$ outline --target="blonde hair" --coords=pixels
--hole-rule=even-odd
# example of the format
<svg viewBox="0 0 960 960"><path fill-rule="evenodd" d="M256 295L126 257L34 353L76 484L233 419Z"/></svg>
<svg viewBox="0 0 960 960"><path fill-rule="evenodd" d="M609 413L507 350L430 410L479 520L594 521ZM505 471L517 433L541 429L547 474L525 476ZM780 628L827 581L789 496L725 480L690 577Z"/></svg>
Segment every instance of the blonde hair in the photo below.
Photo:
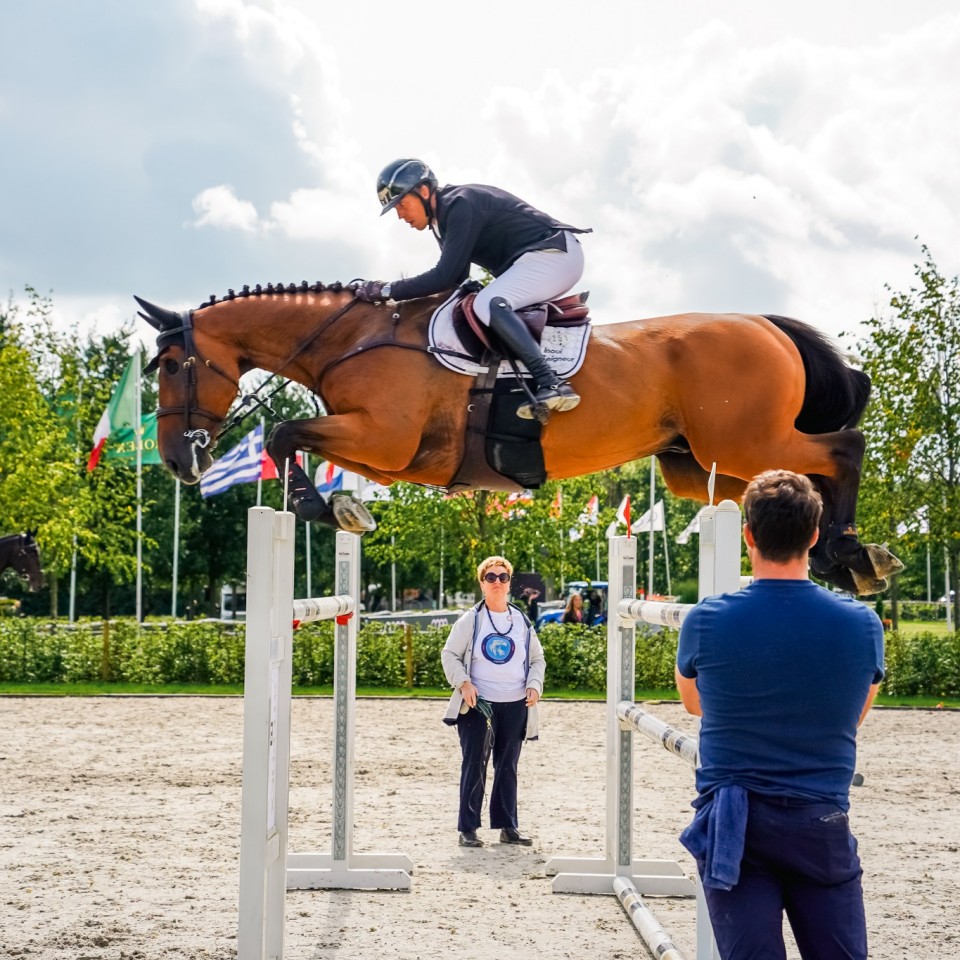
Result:
<svg viewBox="0 0 960 960"><path fill-rule="evenodd" d="M485 559L478 565L477 572L477 576L478 582L483 580L485 573L492 568L496 566L503 566L511 577L513 573L513 567L509 560L501 556L495 555Z"/></svg>

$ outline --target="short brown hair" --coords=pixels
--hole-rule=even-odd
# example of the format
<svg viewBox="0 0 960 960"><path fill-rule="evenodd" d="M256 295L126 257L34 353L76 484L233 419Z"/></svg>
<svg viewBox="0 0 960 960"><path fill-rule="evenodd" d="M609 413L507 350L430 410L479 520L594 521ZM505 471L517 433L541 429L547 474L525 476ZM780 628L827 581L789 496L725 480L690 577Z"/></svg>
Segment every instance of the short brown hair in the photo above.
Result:
<svg viewBox="0 0 960 960"><path fill-rule="evenodd" d="M808 477L786 470L769 470L755 477L748 486L743 498L744 518L751 531L758 550L765 559L778 563L784 563L806 554L813 536L819 525L823 508L821 496Z"/></svg>
<svg viewBox="0 0 960 960"><path fill-rule="evenodd" d="M513 567L509 560L501 556L495 555L485 559L478 565L477 572L477 577L478 581L482 581L485 573L494 566L503 566L512 578Z"/></svg>

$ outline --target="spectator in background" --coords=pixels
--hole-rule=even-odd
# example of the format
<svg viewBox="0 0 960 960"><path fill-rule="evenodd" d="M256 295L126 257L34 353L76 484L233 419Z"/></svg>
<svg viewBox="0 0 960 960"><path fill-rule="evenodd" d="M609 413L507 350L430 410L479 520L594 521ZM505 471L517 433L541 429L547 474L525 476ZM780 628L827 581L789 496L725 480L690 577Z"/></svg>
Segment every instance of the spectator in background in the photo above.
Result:
<svg viewBox="0 0 960 960"><path fill-rule="evenodd" d="M535 624L537 620L539 612L539 600L540 592L535 588L527 586L522 593L522 598L526 605L527 609L527 615L530 621Z"/></svg>
<svg viewBox="0 0 960 960"><path fill-rule="evenodd" d="M585 622L585 616L583 606L583 599L580 593L572 593L568 600L563 614L561 619L561 623L566 624L580 624Z"/></svg>

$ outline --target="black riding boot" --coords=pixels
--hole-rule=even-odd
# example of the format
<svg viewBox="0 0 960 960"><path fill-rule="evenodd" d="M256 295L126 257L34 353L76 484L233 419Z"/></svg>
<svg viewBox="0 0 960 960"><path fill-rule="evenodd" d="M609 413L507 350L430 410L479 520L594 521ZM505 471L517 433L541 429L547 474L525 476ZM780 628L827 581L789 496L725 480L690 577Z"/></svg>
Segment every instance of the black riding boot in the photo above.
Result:
<svg viewBox="0 0 960 960"><path fill-rule="evenodd" d="M536 383L535 402L542 408L537 419L545 420L549 411L564 412L577 406L581 399L569 384L561 379L545 360L535 339L523 322L503 298L497 296L490 303L490 328L507 351L526 366ZM532 419L537 415L536 407L528 402L521 405L517 412L521 418Z"/></svg>

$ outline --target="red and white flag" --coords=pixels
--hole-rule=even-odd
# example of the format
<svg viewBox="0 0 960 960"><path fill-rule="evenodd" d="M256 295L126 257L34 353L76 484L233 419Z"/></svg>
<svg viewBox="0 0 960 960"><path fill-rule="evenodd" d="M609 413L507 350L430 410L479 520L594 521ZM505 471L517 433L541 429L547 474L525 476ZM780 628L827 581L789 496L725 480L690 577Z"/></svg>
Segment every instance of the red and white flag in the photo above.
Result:
<svg viewBox="0 0 960 960"><path fill-rule="evenodd" d="M132 429L136 419L136 397L137 381L136 370L140 360L139 348L128 363L94 432L93 445L88 461L87 472L95 469L103 451L106 441L111 434L121 429Z"/></svg>

